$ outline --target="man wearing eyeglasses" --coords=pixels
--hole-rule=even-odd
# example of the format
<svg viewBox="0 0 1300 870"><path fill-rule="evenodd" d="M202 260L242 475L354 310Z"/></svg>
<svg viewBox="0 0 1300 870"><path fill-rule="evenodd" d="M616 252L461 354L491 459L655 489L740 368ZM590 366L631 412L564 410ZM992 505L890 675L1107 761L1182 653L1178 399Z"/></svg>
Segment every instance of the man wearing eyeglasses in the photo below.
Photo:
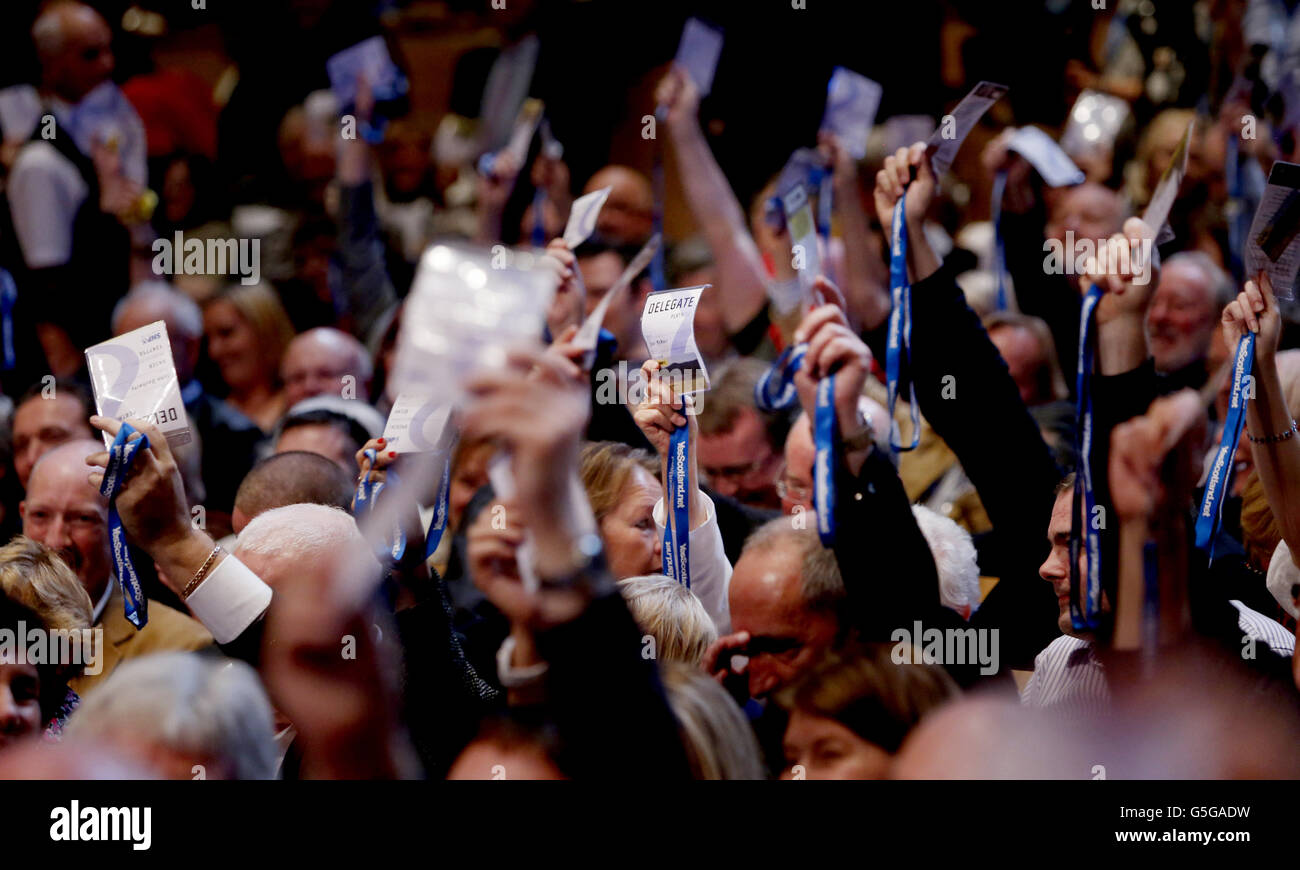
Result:
<svg viewBox="0 0 1300 870"><path fill-rule="evenodd" d="M703 400L699 418L700 436L698 454L700 465L707 478L711 490L749 506L770 509L782 508L782 500L776 489L782 466L782 454L792 418L786 412L768 413L759 411L754 404L754 385L768 367L761 361L744 357L731 360L714 372L712 388Z"/></svg>

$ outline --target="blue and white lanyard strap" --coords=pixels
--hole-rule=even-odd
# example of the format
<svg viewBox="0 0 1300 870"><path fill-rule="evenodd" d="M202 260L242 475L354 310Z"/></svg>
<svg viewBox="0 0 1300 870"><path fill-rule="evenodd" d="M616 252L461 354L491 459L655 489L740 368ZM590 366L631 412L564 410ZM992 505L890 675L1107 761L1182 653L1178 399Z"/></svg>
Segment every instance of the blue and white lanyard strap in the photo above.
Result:
<svg viewBox="0 0 1300 870"><path fill-rule="evenodd" d="M991 221L995 235L994 242L994 268L996 276L996 309L1000 311L1007 309L1006 288L1006 269L1005 244L1002 233L1001 222L1002 203L1007 177L1006 169L995 173L992 190Z"/></svg>
<svg viewBox="0 0 1300 870"><path fill-rule="evenodd" d="M652 177L653 203L652 218L653 233L663 239L663 221L665 190L663 159L661 147L656 139L654 150ZM653 290L660 291L666 288L664 247L661 243L656 249L650 264L650 273ZM666 119L666 110L660 107L656 111L656 123L661 125Z"/></svg>
<svg viewBox="0 0 1300 870"><path fill-rule="evenodd" d="M689 536L690 527L689 508L690 500L689 479L690 446L689 424L678 427L671 433L667 462L667 483L665 507L671 509L671 523L666 515L662 547L662 563L665 574L689 589L691 585L690 575Z"/></svg>
<svg viewBox="0 0 1300 870"><path fill-rule="evenodd" d="M425 547L425 559L427 560L434 555L443 537L447 525L449 502L449 491L451 479L450 466L451 452L450 449L444 463L434 514L427 533Z"/></svg>
<svg viewBox="0 0 1300 870"><path fill-rule="evenodd" d="M814 167L810 172L810 183L818 189L818 200L817 229L829 257L829 244L831 231L833 210L833 174L829 168Z"/></svg>
<svg viewBox="0 0 1300 870"><path fill-rule="evenodd" d="M835 479L835 452L837 445L838 422L834 402L834 375L827 375L818 382L813 428L815 459L813 471L814 495L814 507L817 515L819 537L824 547L831 548L834 544L836 532L835 511L836 498ZM754 396L757 407L766 412L780 411L793 405L798 397L793 377L802 365L808 348L806 344L798 344L785 349L769 369L763 374L755 385Z"/></svg>
<svg viewBox="0 0 1300 870"><path fill-rule="evenodd" d="M544 188L538 187L535 191L533 199L533 220L531 230L531 244L535 247L541 248L546 246L546 235L544 215L547 196Z"/></svg>
<svg viewBox="0 0 1300 870"><path fill-rule="evenodd" d="M1093 331L1096 308L1102 297L1102 289L1094 283L1086 293L1082 302L1076 378L1076 410L1078 425L1076 437L1077 469L1070 541L1071 605L1072 624L1076 630L1097 628L1100 611L1101 580L1100 575L1101 563L1100 530L1094 520L1096 501L1090 458L1094 426L1091 390L1091 375L1094 362ZM1086 544L1087 577L1080 578L1078 568L1080 543Z"/></svg>
<svg viewBox="0 0 1300 870"><path fill-rule="evenodd" d="M900 379L905 363L910 357L911 309L911 289L907 274L907 257L908 235L905 223L905 194L899 198L894 210L890 257L891 295L892 303L886 352L886 367L888 398L888 409L890 416L890 447L895 452L908 451L918 447L920 434L920 416L913 385L909 377L909 395L912 438L910 445L902 445L900 432L895 414Z"/></svg>
<svg viewBox="0 0 1300 870"><path fill-rule="evenodd" d="M375 509L379 495L386 485L382 482L376 483L371 480L377 458L377 452L372 448L364 450L363 456L370 461L369 471L362 476L355 494L354 503L355 503L354 514L358 520ZM399 520L394 526L392 544L384 547L380 552L387 552L394 563L400 562L405 552L407 542ZM389 481L396 485L400 481L391 470L388 474Z"/></svg>
<svg viewBox="0 0 1300 870"><path fill-rule="evenodd" d="M0 267L0 329L2 333L0 337L3 348L3 370L8 371L14 369L16 365L16 357L14 345L14 325L13 312L17 299L17 289L12 274Z"/></svg>
<svg viewBox="0 0 1300 870"><path fill-rule="evenodd" d="M130 556L122 523L116 505L116 498L135 458L142 449L149 449L149 440L142 431L137 439L130 439L137 431L124 421L109 450L109 457L99 492L108 499L109 509L108 515L110 542L117 578L123 592L125 617L138 629L143 628L148 622L147 601Z"/></svg>
<svg viewBox="0 0 1300 870"><path fill-rule="evenodd" d="M1255 333L1247 332L1240 339L1236 349L1232 386L1220 444L1210 469L1195 526L1195 546L1207 552L1210 559L1214 558L1214 541L1221 523L1223 505L1230 487L1234 466L1234 459L1245 419L1247 379L1251 374L1254 355Z"/></svg>

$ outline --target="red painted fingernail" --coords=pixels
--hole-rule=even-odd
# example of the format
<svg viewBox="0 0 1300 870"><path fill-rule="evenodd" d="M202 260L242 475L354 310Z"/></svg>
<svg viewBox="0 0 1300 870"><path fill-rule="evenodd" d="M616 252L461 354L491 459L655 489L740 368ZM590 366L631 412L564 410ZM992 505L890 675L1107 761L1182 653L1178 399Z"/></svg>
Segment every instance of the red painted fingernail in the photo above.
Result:
<svg viewBox="0 0 1300 870"><path fill-rule="evenodd" d="M396 458L398 452L394 451L389 451L389 454L388 454L390 458Z"/></svg>
<svg viewBox="0 0 1300 870"><path fill-rule="evenodd" d="M380 446L381 445L385 444L385 439L381 437L381 439L380 437L377 442Z"/></svg>

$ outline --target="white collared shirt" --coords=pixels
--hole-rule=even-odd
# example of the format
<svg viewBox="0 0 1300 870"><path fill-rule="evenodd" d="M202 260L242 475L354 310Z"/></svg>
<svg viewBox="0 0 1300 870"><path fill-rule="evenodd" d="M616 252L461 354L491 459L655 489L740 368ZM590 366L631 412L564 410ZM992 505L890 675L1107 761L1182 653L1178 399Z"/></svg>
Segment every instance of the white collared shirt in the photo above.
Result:
<svg viewBox="0 0 1300 870"><path fill-rule="evenodd" d="M726 556L724 544L716 517L716 508L706 494L703 498L707 513L705 522L689 532L691 580L690 590L701 602L712 619L720 637L732 633L728 599L732 567ZM664 501L661 497L653 507L653 515L659 534L662 535L665 527Z"/></svg>

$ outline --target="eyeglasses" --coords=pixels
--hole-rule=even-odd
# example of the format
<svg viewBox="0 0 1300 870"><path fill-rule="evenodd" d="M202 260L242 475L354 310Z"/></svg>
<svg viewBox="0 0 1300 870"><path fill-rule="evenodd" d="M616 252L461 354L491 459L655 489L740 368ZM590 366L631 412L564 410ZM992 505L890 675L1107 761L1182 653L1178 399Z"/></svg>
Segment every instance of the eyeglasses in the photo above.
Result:
<svg viewBox="0 0 1300 870"><path fill-rule="evenodd" d="M712 481L728 480L734 482L743 481L768 466L774 455L770 455L746 464L704 468L705 475Z"/></svg>

